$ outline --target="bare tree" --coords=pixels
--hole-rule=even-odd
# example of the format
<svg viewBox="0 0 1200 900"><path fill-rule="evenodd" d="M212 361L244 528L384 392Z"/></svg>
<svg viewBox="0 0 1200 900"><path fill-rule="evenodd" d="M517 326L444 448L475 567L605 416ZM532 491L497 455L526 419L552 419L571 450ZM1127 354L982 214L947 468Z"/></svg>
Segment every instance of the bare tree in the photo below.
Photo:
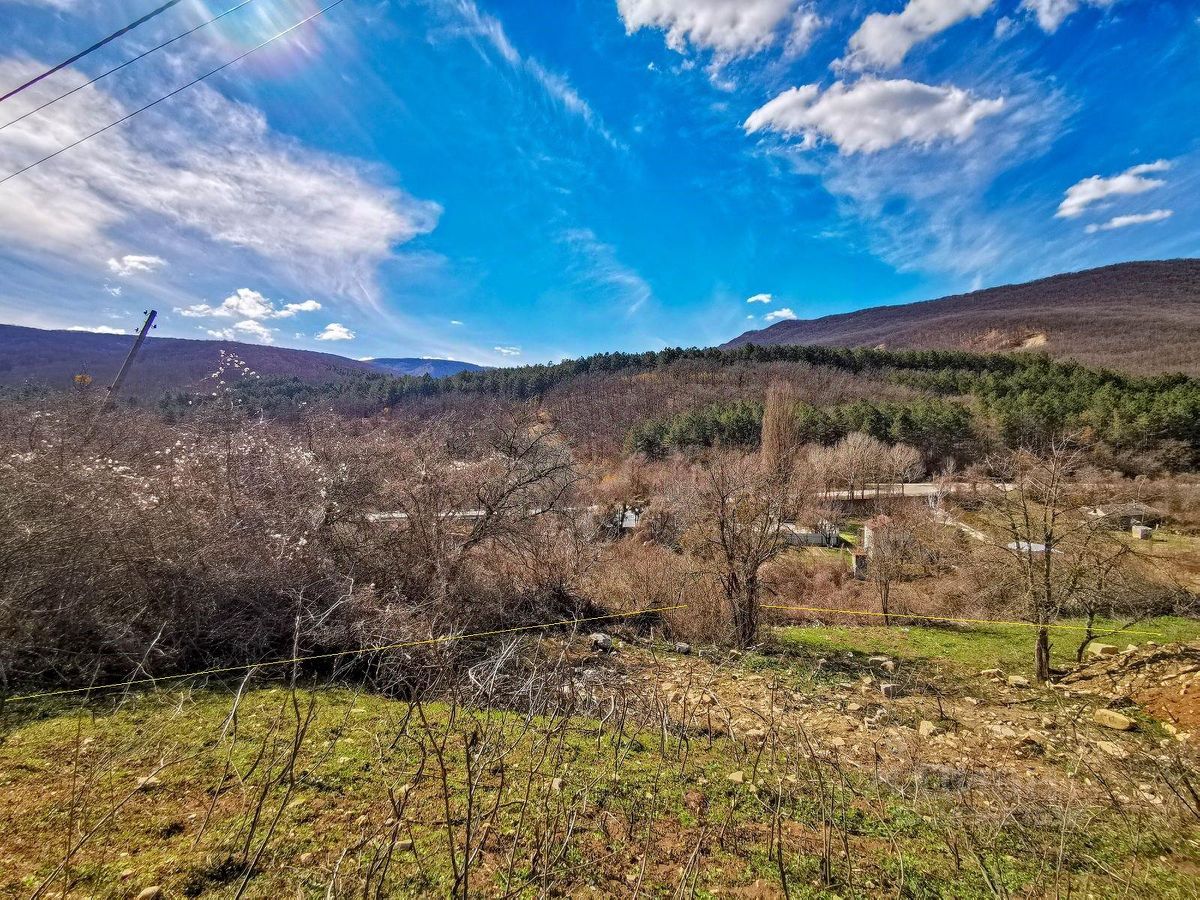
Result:
<svg viewBox="0 0 1200 900"><path fill-rule="evenodd" d="M763 565L780 554L788 546L780 524L792 501L789 477L767 470L757 458L722 449L701 464L695 475L685 515L690 522L682 540L685 549L709 567L719 580L731 609L738 644L748 646L757 641L760 621L760 570Z"/></svg>
<svg viewBox="0 0 1200 900"><path fill-rule="evenodd" d="M1003 480L987 493L984 508L1004 536L997 549L1007 571L1015 575L1029 622L1038 626L1035 647L1036 677L1043 682L1051 677L1049 625L1088 593L1089 576L1097 573L1096 561L1101 559L1116 563L1123 554L1119 548L1103 549L1102 545L1112 543L1112 536L1087 510L1095 503L1091 490L1074 479L1084 459L1083 451L1071 440L1062 438L1049 442L1041 453L1019 450L993 462L992 468Z"/></svg>
<svg viewBox="0 0 1200 900"><path fill-rule="evenodd" d="M797 398L794 387L787 382L777 381L770 384L767 391L762 425L761 449L763 464L766 470L778 473L790 471L795 464L800 444L796 416Z"/></svg>

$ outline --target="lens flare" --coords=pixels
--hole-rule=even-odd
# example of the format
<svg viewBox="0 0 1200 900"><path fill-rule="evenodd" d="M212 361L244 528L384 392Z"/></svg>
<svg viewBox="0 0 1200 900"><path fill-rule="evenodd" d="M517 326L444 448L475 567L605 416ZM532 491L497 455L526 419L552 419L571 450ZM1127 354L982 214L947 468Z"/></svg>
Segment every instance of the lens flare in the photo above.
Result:
<svg viewBox="0 0 1200 900"><path fill-rule="evenodd" d="M257 0L253 4L222 20L215 28L211 41L218 55L234 57L314 14L326 4L312 0ZM319 58L326 45L320 18L259 50L238 65L261 77L284 78L298 74L313 60ZM210 17L228 7L228 3L219 4L211 1L200 4L205 15Z"/></svg>

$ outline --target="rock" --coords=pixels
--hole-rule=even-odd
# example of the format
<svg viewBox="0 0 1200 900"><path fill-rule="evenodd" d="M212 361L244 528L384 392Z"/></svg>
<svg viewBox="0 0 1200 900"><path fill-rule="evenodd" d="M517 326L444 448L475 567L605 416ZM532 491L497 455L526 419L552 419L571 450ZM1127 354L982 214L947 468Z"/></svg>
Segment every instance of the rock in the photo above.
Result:
<svg viewBox="0 0 1200 900"><path fill-rule="evenodd" d="M727 780L738 785L745 783L745 776L743 770L737 770L727 775Z"/></svg>
<svg viewBox="0 0 1200 900"><path fill-rule="evenodd" d="M552 780L551 785L552 790L556 793L561 793L563 788L563 780L561 777L557 777Z"/></svg>
<svg viewBox="0 0 1200 900"><path fill-rule="evenodd" d="M1093 641L1089 643L1086 649L1086 653L1090 656L1098 657L1113 656L1118 654L1120 650L1114 645L1109 645Z"/></svg>
<svg viewBox="0 0 1200 900"><path fill-rule="evenodd" d="M880 685L880 691L883 696L888 699L892 699L897 695L898 691L897 685L890 683L884 683Z"/></svg>
<svg viewBox="0 0 1200 900"><path fill-rule="evenodd" d="M918 730L919 736L924 739L929 739L942 733L943 729L932 721L927 720L923 720L919 723Z"/></svg>
<svg viewBox="0 0 1200 900"><path fill-rule="evenodd" d="M690 655L692 651L691 645L683 642L675 643L674 650L675 652L682 655Z"/></svg>
<svg viewBox="0 0 1200 900"><path fill-rule="evenodd" d="M1003 677L1003 672L999 669L995 668L991 669L980 670L980 676L991 679L998 679Z"/></svg>
<svg viewBox="0 0 1200 900"><path fill-rule="evenodd" d="M1096 709L1093 715L1093 721L1097 724L1110 729L1122 731L1128 731L1134 728L1135 724L1134 720L1122 714L1112 710L1102 708Z"/></svg>
<svg viewBox="0 0 1200 900"><path fill-rule="evenodd" d="M311 852L304 852L299 856L298 860L300 864L306 866L312 863L315 855Z"/></svg>
<svg viewBox="0 0 1200 900"><path fill-rule="evenodd" d="M1017 675L1012 675L1007 678L1006 682L1009 687L1020 688L1028 688L1030 684L1029 680L1023 676Z"/></svg>
<svg viewBox="0 0 1200 900"><path fill-rule="evenodd" d="M1105 754L1118 759L1124 759L1128 757L1128 752L1118 744L1108 741L1097 741L1093 744Z"/></svg>
<svg viewBox="0 0 1200 900"><path fill-rule="evenodd" d="M612 653L614 648L612 638L608 635L602 632L598 632L590 635L592 649L604 653Z"/></svg>
<svg viewBox="0 0 1200 900"><path fill-rule="evenodd" d="M154 885L144 888L137 896L137 900L155 900L163 895L163 888L159 885Z"/></svg>

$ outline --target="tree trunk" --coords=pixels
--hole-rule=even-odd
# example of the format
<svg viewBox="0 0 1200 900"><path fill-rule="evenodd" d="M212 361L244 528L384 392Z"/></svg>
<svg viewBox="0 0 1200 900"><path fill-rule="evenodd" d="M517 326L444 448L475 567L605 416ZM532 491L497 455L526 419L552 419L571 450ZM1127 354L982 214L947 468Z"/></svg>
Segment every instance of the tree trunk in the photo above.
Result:
<svg viewBox="0 0 1200 900"><path fill-rule="evenodd" d="M1048 629L1043 623L1038 630L1035 656L1036 662L1036 677L1039 682L1045 682L1050 680L1050 646Z"/></svg>
<svg viewBox="0 0 1200 900"><path fill-rule="evenodd" d="M758 581L756 576L751 576L741 583L737 596L732 598L735 606L735 622L737 629L737 639L740 647L745 648L757 643L759 626L758 617Z"/></svg>
<svg viewBox="0 0 1200 900"><path fill-rule="evenodd" d="M888 580L883 580L879 582L879 589L881 605L881 610L885 627L890 625L889 594L890 588L890 584Z"/></svg>

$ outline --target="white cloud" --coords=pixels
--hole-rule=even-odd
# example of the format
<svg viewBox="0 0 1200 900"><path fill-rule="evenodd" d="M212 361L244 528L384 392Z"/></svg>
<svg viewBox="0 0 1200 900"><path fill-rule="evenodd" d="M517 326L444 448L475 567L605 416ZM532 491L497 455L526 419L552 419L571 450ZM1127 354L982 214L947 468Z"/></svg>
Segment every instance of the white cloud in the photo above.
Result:
<svg viewBox="0 0 1200 900"><path fill-rule="evenodd" d="M1004 99L977 99L969 92L953 86L933 86L907 80L883 80L867 77L853 84L838 81L823 93L818 85L811 84L785 91L752 113L742 126L748 134L766 130L802 137L805 148L814 147L826 140L833 142L842 154L873 153L900 144L927 146L942 140L961 141L970 136L979 121L1000 112L1004 105Z"/></svg>
<svg viewBox="0 0 1200 900"><path fill-rule="evenodd" d="M746 303L763 303L768 304L773 301L773 295L769 293L758 293L747 298Z"/></svg>
<svg viewBox="0 0 1200 900"><path fill-rule="evenodd" d="M573 274L578 281L598 290L600 299L621 305L628 316L636 312L654 295L651 286L639 273L622 262L613 246L602 241L590 229L581 228L567 230L563 235L564 242L579 254L582 264Z"/></svg>
<svg viewBox="0 0 1200 900"><path fill-rule="evenodd" d="M116 335L126 334L125 330L103 325L98 326L70 326L65 330L75 332L86 332L99 334Z"/></svg>
<svg viewBox="0 0 1200 900"><path fill-rule="evenodd" d="M307 300L296 303L288 303L278 308L273 301L263 296L260 292L247 288L239 288L231 295L225 298L220 305L215 307L205 303L195 304L188 307L174 309L178 314L190 318L239 318L255 320L290 318L298 313L316 311L322 308L320 303L314 300Z"/></svg>
<svg viewBox="0 0 1200 900"><path fill-rule="evenodd" d="M233 341L255 338L259 343L268 344L273 343L275 330L268 328L257 320L249 319L235 323L226 329L209 329L206 333L210 336L217 339Z"/></svg>
<svg viewBox="0 0 1200 900"><path fill-rule="evenodd" d="M326 326L322 332L316 335L316 340L327 341L341 341L352 340L356 337L355 333L340 323L331 323Z"/></svg>
<svg viewBox="0 0 1200 900"><path fill-rule="evenodd" d="M792 309L785 307L769 312L763 316L764 321L793 320L798 318Z"/></svg>
<svg viewBox="0 0 1200 900"><path fill-rule="evenodd" d="M899 65L914 46L968 18L978 18L993 4L994 0L910 0L902 11L889 14L874 12L866 18L850 39L847 55L841 63L854 70L869 68L892 68Z"/></svg>
<svg viewBox="0 0 1200 900"><path fill-rule="evenodd" d="M781 26L793 10L793 0L617 0L617 8L627 31L630 35L645 27L665 31L668 46L679 53L686 52L688 46L712 50L726 57L731 58L757 53L776 41ZM812 27L807 21L796 21L793 27ZM802 32L797 39L805 39Z"/></svg>
<svg viewBox="0 0 1200 900"><path fill-rule="evenodd" d="M200 85L172 99L169 114L146 115L113 130L1 186L0 229L9 245L77 261L82 246L113 254L116 233L136 226L153 235L172 225L198 253L212 251L198 241L249 251L296 278L336 293L360 295L395 247L435 228L441 207L381 183L375 171L331 154L314 151L271 131L262 112ZM129 106L112 94L95 87L77 94L71 104L59 104L6 129L0 147L0 171L12 172L128 114ZM54 79L34 86L6 102L6 119L20 115L63 90L84 83L85 75L65 69ZM44 67L39 61L0 59L0 83L18 83Z"/></svg>
<svg viewBox="0 0 1200 900"><path fill-rule="evenodd" d="M450 325L455 326L461 326L464 324L462 320L451 319L449 322Z"/></svg>
<svg viewBox="0 0 1200 900"><path fill-rule="evenodd" d="M609 130L590 104L579 94L566 77L547 68L535 58L523 56L510 39L501 22L493 16L481 12L472 0L457 0L453 7L466 32L486 40L512 68L526 71L543 91L564 109L579 118L613 147L619 149L622 145Z"/></svg>
<svg viewBox="0 0 1200 900"><path fill-rule="evenodd" d="M827 20L818 14L812 5L803 4L794 12L788 37L785 43L784 52L785 58L792 59L805 53L811 46L816 36L827 24Z"/></svg>
<svg viewBox="0 0 1200 900"><path fill-rule="evenodd" d="M107 262L107 266L110 271L120 277L126 277L139 273L151 273L166 265L166 261L159 257L151 255L126 255L119 258L110 258Z"/></svg>
<svg viewBox="0 0 1200 900"><path fill-rule="evenodd" d="M1044 32L1051 33L1056 31L1064 20L1086 5L1101 8L1110 7L1117 0L1022 0L1021 8L1034 14L1039 25Z"/></svg>
<svg viewBox="0 0 1200 900"><path fill-rule="evenodd" d="M288 303L271 317L276 318L289 318L300 312L310 312L319 310L322 308L320 303L312 299L294 303Z"/></svg>
<svg viewBox="0 0 1200 900"><path fill-rule="evenodd" d="M1101 224L1091 224L1086 227L1085 231L1090 234L1105 231L1115 230L1135 225L1156 222L1170 218L1173 214L1173 210L1159 209L1142 214L1132 214L1117 216Z"/></svg>
<svg viewBox="0 0 1200 900"><path fill-rule="evenodd" d="M104 290L112 296L117 297L121 296L123 290L121 286L108 284L104 284Z"/></svg>
<svg viewBox="0 0 1200 900"><path fill-rule="evenodd" d="M521 348L513 346L496 346L492 349L504 356L513 357L521 355Z"/></svg>
<svg viewBox="0 0 1200 900"><path fill-rule="evenodd" d="M1107 178L1096 176L1085 178L1068 188L1056 213L1056 218L1077 218L1092 204L1100 203L1111 197L1138 195L1162 186L1167 182L1161 179L1149 178L1144 176L1168 171L1172 164L1164 159L1151 163L1136 165L1115 176Z"/></svg>

